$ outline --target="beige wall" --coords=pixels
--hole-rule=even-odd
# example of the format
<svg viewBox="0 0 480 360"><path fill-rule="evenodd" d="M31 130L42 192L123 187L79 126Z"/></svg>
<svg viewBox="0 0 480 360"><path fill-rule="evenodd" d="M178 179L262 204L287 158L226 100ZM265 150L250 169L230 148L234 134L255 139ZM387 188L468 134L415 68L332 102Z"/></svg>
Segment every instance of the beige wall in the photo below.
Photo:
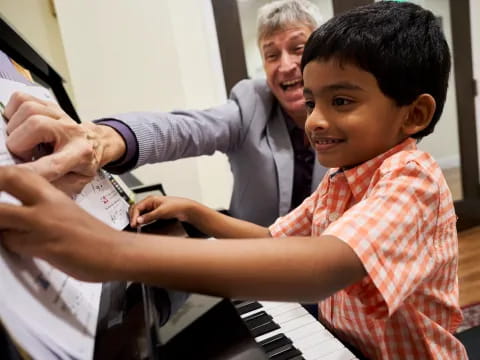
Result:
<svg viewBox="0 0 480 360"><path fill-rule="evenodd" d="M48 61L51 66L61 75L66 82L66 89L72 97L71 85L69 77L69 73L59 29L52 2L45 0L0 0L0 13L3 18L18 31L27 42Z"/></svg>

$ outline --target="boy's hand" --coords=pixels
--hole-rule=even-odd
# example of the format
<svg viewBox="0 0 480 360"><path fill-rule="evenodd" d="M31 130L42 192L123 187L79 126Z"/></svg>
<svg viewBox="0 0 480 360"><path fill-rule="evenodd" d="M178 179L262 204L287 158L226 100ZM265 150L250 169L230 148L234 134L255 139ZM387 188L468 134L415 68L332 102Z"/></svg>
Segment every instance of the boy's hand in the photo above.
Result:
<svg viewBox="0 0 480 360"><path fill-rule="evenodd" d="M188 221L189 210L195 205L195 201L177 197L157 196L152 195L131 206L129 210L130 222L130 227L136 227L140 225L149 223L158 219L167 219L176 218L181 221Z"/></svg>
<svg viewBox="0 0 480 360"><path fill-rule="evenodd" d="M5 191L20 200L23 205L17 205L6 203L0 203L0 228L1 232L0 245L4 245L8 250L21 255L41 258L63 271L79 279L87 281L102 281L113 280L119 274L112 269L124 261L117 261L118 250L120 246L121 233L113 229L84 211L67 196L49 183L42 177L29 170L16 166L0 167L0 191Z"/></svg>

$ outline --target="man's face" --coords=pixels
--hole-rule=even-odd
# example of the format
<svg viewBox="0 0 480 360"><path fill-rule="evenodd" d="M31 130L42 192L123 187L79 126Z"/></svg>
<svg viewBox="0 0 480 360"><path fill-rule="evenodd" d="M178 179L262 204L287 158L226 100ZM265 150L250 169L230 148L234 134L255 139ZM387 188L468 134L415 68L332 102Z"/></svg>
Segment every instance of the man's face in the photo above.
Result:
<svg viewBox="0 0 480 360"><path fill-rule="evenodd" d="M300 64L305 44L312 31L308 26L292 26L278 31L260 40L259 45L263 60L264 68L268 85L284 110L293 118L297 124L303 128L305 117L305 111L303 93L303 84Z"/></svg>
<svg viewBox="0 0 480 360"><path fill-rule="evenodd" d="M345 167L358 165L383 153L403 141L408 135L406 131L406 121L408 117L409 106L398 106L393 100L382 93L374 76L354 65L348 64L340 65L337 60L321 61L314 60L307 64L304 70L304 84L305 104L307 115L305 130L310 141L317 154L320 163L327 167Z"/></svg>

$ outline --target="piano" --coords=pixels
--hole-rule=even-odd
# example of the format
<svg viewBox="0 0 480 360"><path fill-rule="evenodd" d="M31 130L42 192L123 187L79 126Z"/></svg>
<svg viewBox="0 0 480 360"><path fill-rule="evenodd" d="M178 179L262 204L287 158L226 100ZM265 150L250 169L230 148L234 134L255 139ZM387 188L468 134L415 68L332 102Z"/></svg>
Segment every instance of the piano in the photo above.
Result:
<svg viewBox="0 0 480 360"><path fill-rule="evenodd" d="M236 309L257 343L261 346L268 359L277 360L284 359L301 360L347 360L358 359L353 353L302 306L297 303L274 302L266 301L259 302L253 301L233 301Z"/></svg>
<svg viewBox="0 0 480 360"><path fill-rule="evenodd" d="M298 303L244 301L224 299L163 345L159 345L158 359L184 359L243 360L310 360L350 360L359 358Z"/></svg>

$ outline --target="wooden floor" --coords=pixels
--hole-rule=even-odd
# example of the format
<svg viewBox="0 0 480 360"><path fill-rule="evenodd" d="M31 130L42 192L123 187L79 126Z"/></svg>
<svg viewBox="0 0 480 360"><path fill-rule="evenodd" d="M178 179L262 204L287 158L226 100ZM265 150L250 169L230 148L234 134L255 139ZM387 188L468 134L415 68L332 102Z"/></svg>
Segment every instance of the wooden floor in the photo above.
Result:
<svg viewBox="0 0 480 360"><path fill-rule="evenodd" d="M459 268L458 273L459 277L460 299L460 305L462 306L474 303L480 303L480 226L460 233L458 234L459 242Z"/></svg>
<svg viewBox="0 0 480 360"><path fill-rule="evenodd" d="M458 275L459 273L460 300L460 305L462 306L480 302L480 226L458 234L459 242L459 257L460 255ZM454 200L462 199L462 194L461 175L460 168L452 168L448 169L442 169L444 173L445 177L453 196Z"/></svg>

